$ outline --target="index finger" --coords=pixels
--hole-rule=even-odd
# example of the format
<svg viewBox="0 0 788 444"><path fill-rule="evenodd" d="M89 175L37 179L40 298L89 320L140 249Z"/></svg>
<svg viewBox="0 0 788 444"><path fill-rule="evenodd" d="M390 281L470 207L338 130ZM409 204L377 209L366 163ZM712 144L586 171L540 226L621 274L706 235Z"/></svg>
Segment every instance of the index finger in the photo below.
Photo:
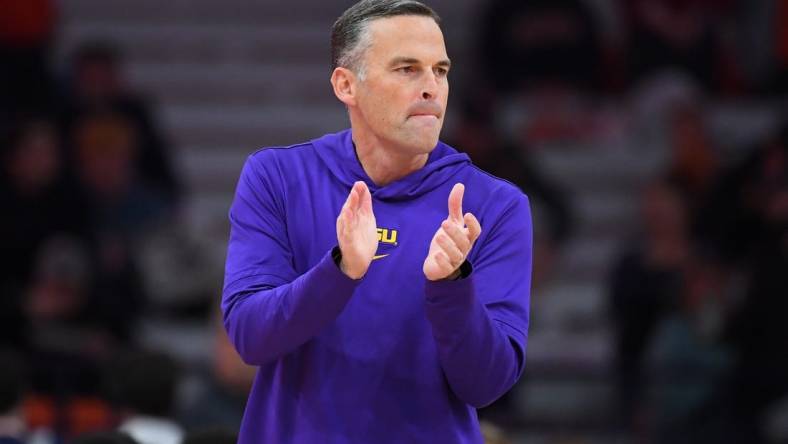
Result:
<svg viewBox="0 0 788 444"><path fill-rule="evenodd" d="M462 203L464 192L464 185L460 183L455 184L450 193L448 201L449 218L453 221L457 223L463 223L462 207Z"/></svg>

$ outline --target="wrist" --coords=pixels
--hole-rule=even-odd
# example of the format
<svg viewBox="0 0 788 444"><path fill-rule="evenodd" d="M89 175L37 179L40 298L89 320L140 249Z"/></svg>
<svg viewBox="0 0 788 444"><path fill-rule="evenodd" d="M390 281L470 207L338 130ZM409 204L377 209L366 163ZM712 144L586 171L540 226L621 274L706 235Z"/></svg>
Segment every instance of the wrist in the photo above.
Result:
<svg viewBox="0 0 788 444"><path fill-rule="evenodd" d="M449 280L454 281L464 279L468 277L471 273L473 268L470 262L466 259L452 274L448 276L445 280Z"/></svg>
<svg viewBox="0 0 788 444"><path fill-rule="evenodd" d="M357 280L362 278L365 273L363 272L360 273L351 269L351 268L347 266L343 260L341 260L339 265L342 272L350 278L354 280Z"/></svg>
<svg viewBox="0 0 788 444"><path fill-rule="evenodd" d="M359 272L352 267L348 266L347 261L345 260L339 247L336 247L332 255L335 263L344 274L350 278L356 280L360 279L365 275L366 270Z"/></svg>

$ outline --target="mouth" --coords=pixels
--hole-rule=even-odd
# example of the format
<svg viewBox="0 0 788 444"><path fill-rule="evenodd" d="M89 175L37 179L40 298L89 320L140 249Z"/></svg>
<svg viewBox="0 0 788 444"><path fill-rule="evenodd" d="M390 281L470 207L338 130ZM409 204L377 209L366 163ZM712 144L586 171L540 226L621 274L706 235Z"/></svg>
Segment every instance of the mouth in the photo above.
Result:
<svg viewBox="0 0 788 444"><path fill-rule="evenodd" d="M440 120L436 115L432 114L414 114L409 117L408 120L413 125L416 127L432 131L436 129L440 126Z"/></svg>
<svg viewBox="0 0 788 444"><path fill-rule="evenodd" d="M419 120L428 121L437 121L439 120L439 116L435 114L429 113L417 113L409 115L409 118L414 118Z"/></svg>
<svg viewBox="0 0 788 444"><path fill-rule="evenodd" d="M443 109L438 103L428 101L415 104L409 110L409 114L408 118L427 123L436 123L440 121L443 113Z"/></svg>

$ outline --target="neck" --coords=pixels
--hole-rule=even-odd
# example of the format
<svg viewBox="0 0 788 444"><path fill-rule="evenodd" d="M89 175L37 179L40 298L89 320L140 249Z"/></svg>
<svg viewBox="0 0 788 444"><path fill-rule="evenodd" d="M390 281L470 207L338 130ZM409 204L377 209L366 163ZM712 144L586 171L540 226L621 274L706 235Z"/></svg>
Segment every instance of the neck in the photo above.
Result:
<svg viewBox="0 0 788 444"><path fill-rule="evenodd" d="M427 162L429 153L409 153L395 147L389 146L377 137L354 133L353 138L356 155L366 173L377 186L384 186L422 168Z"/></svg>

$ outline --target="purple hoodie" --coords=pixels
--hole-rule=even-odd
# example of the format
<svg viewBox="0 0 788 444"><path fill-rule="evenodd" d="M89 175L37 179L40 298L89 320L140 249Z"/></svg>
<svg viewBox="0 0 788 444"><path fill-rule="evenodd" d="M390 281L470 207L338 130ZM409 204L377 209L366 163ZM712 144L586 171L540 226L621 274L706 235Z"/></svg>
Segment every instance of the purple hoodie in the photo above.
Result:
<svg viewBox="0 0 788 444"><path fill-rule="evenodd" d="M222 303L224 321L229 337L245 362L259 367L244 415L238 443L482 443L475 409L489 404L510 389L523 372L529 320L532 230L528 199L516 187L473 166L467 156L439 142L423 168L383 187L374 185L355 156L350 129L296 146L260 150L250 156L243 168L230 213L231 226ZM469 254L470 274L456 281L428 282L421 270L433 235L447 215L449 190L458 182L466 184L462 212L472 212L479 220L483 231ZM336 220L352 186L357 179L365 181L370 190L380 239L377 255L364 278L355 281L342 274L331 256L337 244Z"/></svg>

